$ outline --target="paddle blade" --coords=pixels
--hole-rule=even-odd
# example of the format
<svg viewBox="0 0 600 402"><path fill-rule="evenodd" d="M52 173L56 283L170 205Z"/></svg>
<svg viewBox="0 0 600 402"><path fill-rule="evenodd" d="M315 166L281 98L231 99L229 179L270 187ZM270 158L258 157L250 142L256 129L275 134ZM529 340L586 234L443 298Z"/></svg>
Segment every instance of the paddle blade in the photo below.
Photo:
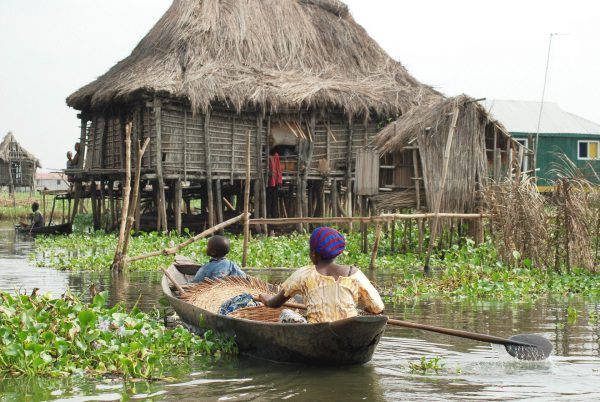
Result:
<svg viewBox="0 0 600 402"><path fill-rule="evenodd" d="M541 336L533 334L521 334L510 337L509 340L524 343L531 346L511 345L505 345L507 353L520 360L535 361L539 361L547 359L550 355L553 349L553 345L545 338Z"/></svg>

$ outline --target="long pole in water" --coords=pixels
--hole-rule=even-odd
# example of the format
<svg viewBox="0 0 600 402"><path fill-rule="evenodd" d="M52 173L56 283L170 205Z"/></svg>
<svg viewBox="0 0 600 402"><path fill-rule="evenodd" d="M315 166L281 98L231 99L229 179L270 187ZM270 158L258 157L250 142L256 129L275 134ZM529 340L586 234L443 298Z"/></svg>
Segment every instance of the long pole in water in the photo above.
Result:
<svg viewBox="0 0 600 402"><path fill-rule="evenodd" d="M490 335L439 327L423 324L393 319L388 318L387 325L416 329L484 342L495 344L503 345L508 353L512 356L520 360L531 360L535 361L547 359L553 348L552 344L546 339L538 335L517 335L508 339ZM306 305L288 301L284 305L284 307L306 310ZM252 298L256 301L262 301L256 296Z"/></svg>

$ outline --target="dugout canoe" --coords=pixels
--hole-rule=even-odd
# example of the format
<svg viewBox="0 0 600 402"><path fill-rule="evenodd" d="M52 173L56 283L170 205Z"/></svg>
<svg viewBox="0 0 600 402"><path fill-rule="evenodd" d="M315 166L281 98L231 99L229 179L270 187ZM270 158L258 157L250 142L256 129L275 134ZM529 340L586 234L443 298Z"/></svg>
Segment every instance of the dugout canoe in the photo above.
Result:
<svg viewBox="0 0 600 402"><path fill-rule="evenodd" d="M18 233L26 235L45 235L64 234L68 234L72 233L72 225L73 224L69 223L47 226L33 228L20 226L16 226L15 229Z"/></svg>
<svg viewBox="0 0 600 402"><path fill-rule="evenodd" d="M361 316L329 323L305 324L287 324L256 321L220 315L203 309L178 298L167 277L163 276L161 284L163 293L182 321L196 329L210 329L217 333L234 337L239 349L240 353L256 358L285 363L297 363L327 365L358 365L370 361L384 331L388 318L382 315L376 316ZM191 267L182 268L188 275L183 273L173 264L168 270L174 279L181 285L187 284L192 277ZM202 321L203 328L199 328Z"/></svg>

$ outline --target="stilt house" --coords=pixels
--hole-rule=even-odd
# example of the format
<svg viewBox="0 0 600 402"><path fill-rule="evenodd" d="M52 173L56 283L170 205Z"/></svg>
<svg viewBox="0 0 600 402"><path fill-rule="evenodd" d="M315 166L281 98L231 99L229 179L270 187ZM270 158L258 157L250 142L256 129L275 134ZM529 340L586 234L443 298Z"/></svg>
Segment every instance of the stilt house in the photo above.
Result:
<svg viewBox="0 0 600 402"><path fill-rule="evenodd" d="M527 150L512 138L502 124L492 118L478 100L462 95L455 98L438 99L414 108L386 127L376 136L374 143L382 156L380 180L380 186L388 191L371 198L379 210L398 210L406 208L431 211L438 197L442 197L440 212L469 213L478 212L479 200L479 191L489 179L498 180L520 173L520 166ZM446 145L453 120L454 113L458 113L451 149L446 182L442 191L441 175Z"/></svg>
<svg viewBox="0 0 600 402"><path fill-rule="evenodd" d="M12 132L8 132L0 145L0 187L8 187L11 193L18 187L26 187L33 190L35 183L35 177L36 169L41 166L38 159L32 154L23 148L16 140Z"/></svg>
<svg viewBox="0 0 600 402"><path fill-rule="evenodd" d="M80 111L82 148L79 166L70 172L73 181L91 181L104 195L114 189L105 187L123 179L124 127L127 121L133 122L133 141L151 138L150 148L143 159L142 170L145 189L152 186L155 201L150 209L159 229L171 228L174 221L179 228L177 204L194 197L202 199L201 214L210 225L223 219L230 208L241 210L247 136L251 137L253 196L253 217L311 216L352 210L352 188L354 155L376 135L378 123L389 116L397 116L424 99L439 96L436 92L411 77L403 66L389 57L352 18L346 5L337 0L175 0L167 12L128 56L99 78L67 97L68 105Z"/></svg>

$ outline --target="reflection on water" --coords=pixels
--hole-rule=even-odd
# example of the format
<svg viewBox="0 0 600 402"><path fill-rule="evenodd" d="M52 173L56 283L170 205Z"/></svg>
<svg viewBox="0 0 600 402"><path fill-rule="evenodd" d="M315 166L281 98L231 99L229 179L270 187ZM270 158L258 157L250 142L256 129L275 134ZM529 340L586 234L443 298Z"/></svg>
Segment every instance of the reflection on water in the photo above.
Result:
<svg viewBox="0 0 600 402"><path fill-rule="evenodd" d="M566 298L541 300L534 303L469 302L423 301L387 307L389 314L396 317L430 324L508 337L517 333L538 333L550 339L555 348L554 356L547 362L536 363L515 361L500 347L442 335L392 327L388 328L371 363L357 367L323 368L283 365L243 358L226 358L218 360L196 357L165 364L169 375L177 380L171 382L140 382L128 383L112 380L98 380L76 377L61 379L27 378L7 378L0 381L0 400L52 400L75 401L126 400L202 400L239 401L262 400L319 401L349 400L385 401L406 400L599 400L600 393L600 324L587 321L590 311L600 311L598 301ZM147 309L154 307L159 296L159 273L133 273L113 278L110 273L69 273L31 266L27 259L32 247L31 240L15 238L13 227L0 225L0 289L12 292L19 288L29 291L35 286L59 296L67 289L77 292L85 291L91 282L99 288L109 290L111 303L121 301ZM407 362L419 360L423 356L441 356L445 365L444 370L437 374L412 373ZM263 272L253 274L279 282L290 273L281 271ZM567 321L568 306L575 308L579 313L576 321ZM378 283L394 280L392 274L376 273Z"/></svg>

